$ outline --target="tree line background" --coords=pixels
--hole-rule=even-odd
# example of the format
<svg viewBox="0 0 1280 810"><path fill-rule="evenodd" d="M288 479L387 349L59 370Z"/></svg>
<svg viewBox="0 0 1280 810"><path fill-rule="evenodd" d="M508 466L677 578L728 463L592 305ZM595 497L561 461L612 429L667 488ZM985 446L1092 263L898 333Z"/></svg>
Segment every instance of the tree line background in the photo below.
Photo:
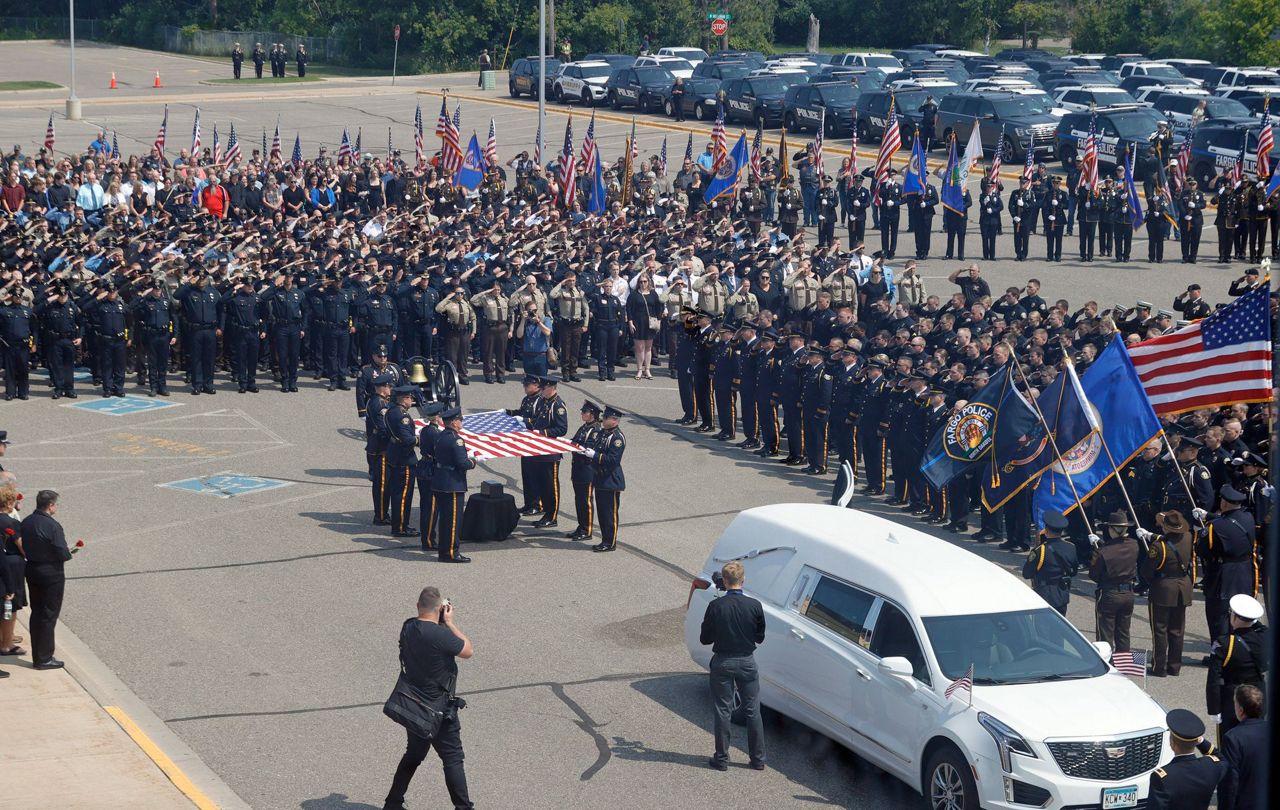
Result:
<svg viewBox="0 0 1280 810"><path fill-rule="evenodd" d="M822 46L902 47L919 42L943 42L979 50L998 38L1068 39L1076 51L1128 52L1207 59L1220 64L1280 64L1280 3L1275 0L858 0L558 0L556 4L557 38L571 38L575 55L593 51L637 52L645 35L657 45L701 45L713 51L705 13L726 7L732 14L730 46L764 51L803 47L810 13L822 20ZM403 68L419 71L472 67L482 46L497 51L500 61L510 36L511 60L537 51L538 0L279 0L98 0L79 14L104 20L113 41L155 48L159 24L223 30L272 30L288 34L336 37L351 66L390 67L393 26L402 25L399 59ZM65 17L66 0L28 0L19 13L34 17Z"/></svg>

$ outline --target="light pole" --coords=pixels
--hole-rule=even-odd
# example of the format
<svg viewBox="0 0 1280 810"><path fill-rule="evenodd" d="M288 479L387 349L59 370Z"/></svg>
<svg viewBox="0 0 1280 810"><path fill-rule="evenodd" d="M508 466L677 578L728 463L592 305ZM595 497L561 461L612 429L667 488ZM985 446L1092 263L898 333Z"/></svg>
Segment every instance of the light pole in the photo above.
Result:
<svg viewBox="0 0 1280 810"><path fill-rule="evenodd" d="M535 154L541 158L545 127L545 91L546 53L546 0L539 0L539 39L538 104L538 127Z"/></svg>
<svg viewBox="0 0 1280 810"><path fill-rule="evenodd" d="M66 102L66 116L68 120L79 120L81 116L81 101L76 97L75 88L75 0L69 0L69 31L70 53L70 67L69 96Z"/></svg>

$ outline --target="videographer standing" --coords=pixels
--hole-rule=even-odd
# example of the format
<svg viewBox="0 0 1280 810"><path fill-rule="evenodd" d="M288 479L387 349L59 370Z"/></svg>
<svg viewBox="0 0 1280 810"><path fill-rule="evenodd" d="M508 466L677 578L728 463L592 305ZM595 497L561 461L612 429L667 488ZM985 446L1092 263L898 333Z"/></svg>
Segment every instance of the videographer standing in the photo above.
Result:
<svg viewBox="0 0 1280 810"><path fill-rule="evenodd" d="M455 810L472 810L474 806L468 796L463 760L464 756L457 713L460 701L454 698L458 671L456 658L469 659L473 656L473 644L455 624L453 606L442 597L438 588L432 586L422 589L417 601L417 617L404 621L399 638L400 660L406 679L433 701L449 694L450 700L438 732L430 741L408 731L407 748L398 765L383 810L405 810L404 798L413 776L430 748L434 748L442 761L446 785Z"/></svg>

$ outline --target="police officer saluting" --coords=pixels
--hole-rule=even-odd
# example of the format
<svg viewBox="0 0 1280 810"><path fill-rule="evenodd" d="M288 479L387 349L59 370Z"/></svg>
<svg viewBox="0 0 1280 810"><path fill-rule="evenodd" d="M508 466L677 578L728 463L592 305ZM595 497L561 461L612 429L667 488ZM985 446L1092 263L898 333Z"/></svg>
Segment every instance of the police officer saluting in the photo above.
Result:
<svg viewBox="0 0 1280 810"><path fill-rule="evenodd" d="M466 472L476 466L474 454L468 454L463 440L459 435L463 422L460 409L455 407L444 411L441 415L445 426L436 441L434 457L435 468L432 478L432 486L435 504L434 509L438 522L436 533L439 561L451 563L470 563L471 559L459 553L459 534L467 482Z"/></svg>
<svg viewBox="0 0 1280 810"><path fill-rule="evenodd" d="M1167 714L1166 719L1170 734L1170 744L1175 756L1169 763L1154 770L1150 778L1148 810L1207 810L1214 791L1227 773L1227 766L1216 755L1206 752L1204 756L1196 756L1197 749L1211 751L1213 747L1203 740L1205 729L1203 721L1190 711L1176 708Z"/></svg>
<svg viewBox="0 0 1280 810"><path fill-rule="evenodd" d="M625 480L621 466L622 457L625 451L625 438L618 426L622 413L612 406L605 406L602 417L601 428L592 447L587 448L582 452L591 460L594 470L595 505L601 528L601 543L591 548L595 552L610 552L615 550L620 516L620 496L625 487Z"/></svg>
<svg viewBox="0 0 1280 810"><path fill-rule="evenodd" d="M593 487L595 468L590 458L580 453L573 453L571 460L571 483L573 488L577 527L565 536L569 539L576 541L591 538L593 531ZM601 407L587 399L581 409L582 424L577 430L573 438L574 443L584 448L594 448L600 429Z"/></svg>
<svg viewBox="0 0 1280 810"><path fill-rule="evenodd" d="M540 393L535 405L530 427L535 433L552 438L560 438L567 434L568 427L567 412L564 402L558 395L557 380L545 376L540 381ZM549 528L557 525L559 504L559 467L561 455L557 453L533 457L532 471L537 482L536 489L544 516L533 524L533 528Z"/></svg>
<svg viewBox="0 0 1280 810"><path fill-rule="evenodd" d="M170 302L163 289L163 283L157 279L152 279L148 286L148 292L136 300L130 308L135 322L135 346L143 356L148 373L149 396L169 396L167 377L171 346L175 344L173 311Z"/></svg>
<svg viewBox="0 0 1280 810"><path fill-rule="evenodd" d="M390 516L393 536L401 537L414 536L417 532L417 528L409 525L413 502L414 470L417 459L415 450L416 436L414 421L408 412L419 390L413 385L403 385L392 388L392 403L384 412L384 422L389 440L386 452L388 475L390 486Z"/></svg>
<svg viewBox="0 0 1280 810"><path fill-rule="evenodd" d="M1064 534L1068 527L1068 520L1061 512L1049 511L1043 515L1044 526L1041 543L1032 549L1022 569L1023 577L1032 581L1033 589L1057 611L1066 616L1070 593L1071 580L1079 568L1075 545Z"/></svg>

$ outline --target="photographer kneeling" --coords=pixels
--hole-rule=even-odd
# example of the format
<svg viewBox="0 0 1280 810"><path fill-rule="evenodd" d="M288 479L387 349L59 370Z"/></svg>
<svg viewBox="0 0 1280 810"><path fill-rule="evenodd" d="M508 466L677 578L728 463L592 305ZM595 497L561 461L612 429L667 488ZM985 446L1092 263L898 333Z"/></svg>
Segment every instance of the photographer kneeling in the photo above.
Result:
<svg viewBox="0 0 1280 810"><path fill-rule="evenodd" d="M442 597L437 587L422 589L417 602L418 617L406 620L402 627L399 642L402 677L435 706L444 705L444 718L434 736L429 740L409 731L407 748L397 767L391 788L384 803L384 810L403 810L405 794L416 770L433 746L442 761L446 785L455 810L472 810L473 805L468 796L463 760L464 756L457 710L465 706L465 702L455 697L458 670L455 658L470 659L473 654L472 643L455 624L453 606Z"/></svg>

